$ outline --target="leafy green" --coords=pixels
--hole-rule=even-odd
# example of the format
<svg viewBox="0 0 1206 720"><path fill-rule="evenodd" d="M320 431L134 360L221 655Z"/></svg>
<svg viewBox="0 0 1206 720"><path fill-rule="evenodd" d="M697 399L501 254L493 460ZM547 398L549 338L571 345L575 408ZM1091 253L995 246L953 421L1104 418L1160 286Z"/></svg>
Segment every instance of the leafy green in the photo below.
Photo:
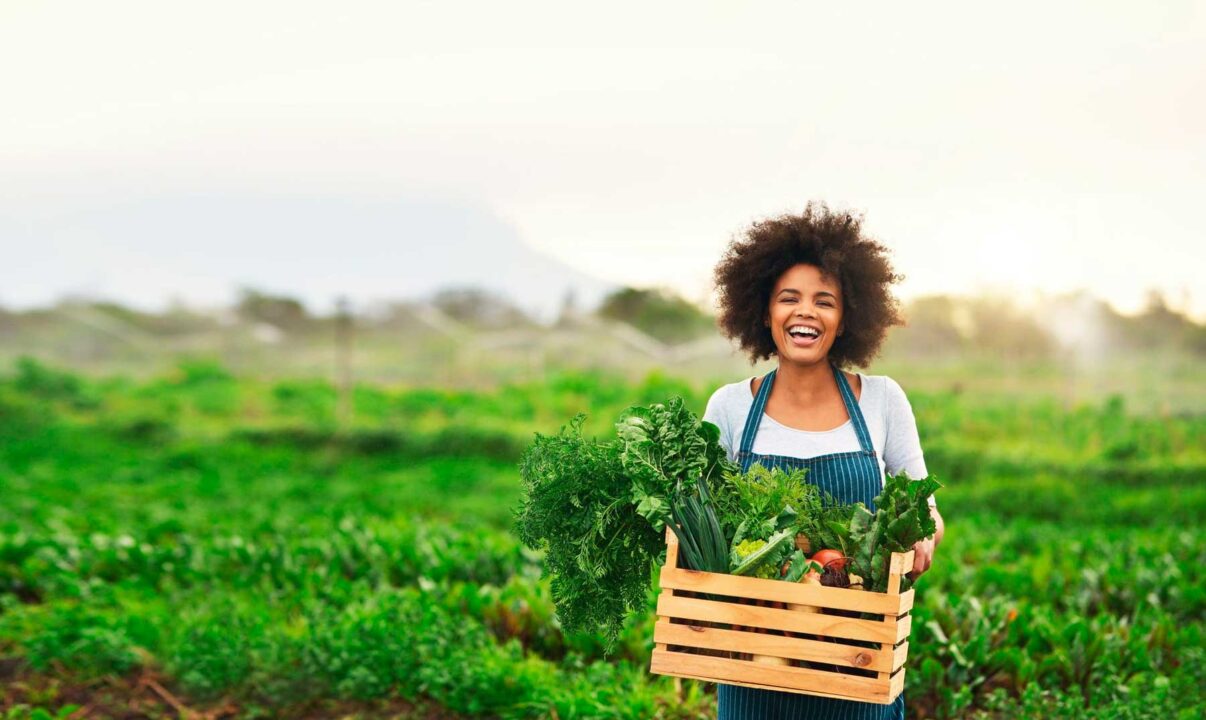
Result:
<svg viewBox="0 0 1206 720"><path fill-rule="evenodd" d="M664 556L664 527L668 524L677 535L685 563L696 569L727 573L729 564L728 543L710 502L708 486L733 467L719 443L719 428L697 418L677 396L665 404L627 408L616 425L617 442L586 441L580 432L584 416L579 415L555 437L538 436L521 458L520 469L525 495L517 514L516 531L527 546L546 552L545 565L558 615L566 632L599 630L611 647L627 614L643 607L653 564Z"/></svg>
<svg viewBox="0 0 1206 720"><path fill-rule="evenodd" d="M735 467L722 469L722 481L713 492L718 514L727 536L738 542L747 538L766 539L776 532L790 528L796 531L806 516L821 505L819 489L806 482L806 470L801 469L788 472L778 468L769 470L756 463L745 474Z"/></svg>
<svg viewBox="0 0 1206 720"><path fill-rule="evenodd" d="M823 569L819 563L809 560L805 554L797 548L789 557L788 573L782 578L789 582L798 582L809 571L820 573Z"/></svg>
<svg viewBox="0 0 1206 720"><path fill-rule="evenodd" d="M876 512L872 513L860 503L855 505L849 527L849 547L845 551L851 558L852 571L863 577L866 588L879 593L887 590L888 568L891 552L908 552L916 542L934 535L936 524L928 508L928 497L942 485L933 477L912 481L903 473L896 476L886 475L881 493L875 499ZM910 583L906 577L902 583L902 590L908 588Z"/></svg>
<svg viewBox="0 0 1206 720"><path fill-rule="evenodd" d="M828 548L839 550L848 557L851 553L850 528L856 505L838 503L828 494L818 490L816 495L809 497L800 516L799 530L808 538L810 547L813 552Z"/></svg>
<svg viewBox="0 0 1206 720"><path fill-rule="evenodd" d="M752 575L758 577L777 579L779 575L778 569L791 546L791 541L795 536L795 529L786 529L776 533L767 539L745 540L734 545L731 552L729 573L736 575Z"/></svg>
<svg viewBox="0 0 1206 720"><path fill-rule="evenodd" d="M707 484L714 484L725 471L735 471L735 467L719 444L719 429L712 423L699 420L685 405L681 398L673 397L665 404L655 404L648 407L631 407L624 411L616 425L621 449L620 458L631 484L631 497L638 513L659 530L671 519L670 499L685 485L689 486L700 480Z"/></svg>
<svg viewBox="0 0 1206 720"><path fill-rule="evenodd" d="M521 540L530 547L545 551L545 575L551 578L552 594L561 624L566 631L601 631L609 647L614 643L627 613L643 608L653 566L664 554L664 535L633 510L631 482L622 463L618 446L612 443L597 443L583 438L580 430L584 417L579 415L555 437L538 435L519 461L525 496L517 512L516 529Z"/></svg>

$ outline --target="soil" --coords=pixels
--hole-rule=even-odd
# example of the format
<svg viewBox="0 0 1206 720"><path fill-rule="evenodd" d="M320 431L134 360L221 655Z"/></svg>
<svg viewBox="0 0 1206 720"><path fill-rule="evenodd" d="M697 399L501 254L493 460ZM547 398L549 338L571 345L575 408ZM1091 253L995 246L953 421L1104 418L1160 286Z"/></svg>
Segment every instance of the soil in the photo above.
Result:
<svg viewBox="0 0 1206 720"><path fill-rule="evenodd" d="M430 703L415 703L399 699L372 701L343 701L325 700L301 702L293 705L268 707L225 698L207 702L194 701L176 689L170 680L150 670L140 670L125 676L109 676L93 679L71 678L67 673L34 673L27 670L18 658L0 658L0 717L6 716L8 710L21 705L48 710L56 719L64 707L73 705L79 708L63 717L73 720L91 719L102 720L224 720L230 718L287 718L299 720L387 720L453 720L462 717Z"/></svg>

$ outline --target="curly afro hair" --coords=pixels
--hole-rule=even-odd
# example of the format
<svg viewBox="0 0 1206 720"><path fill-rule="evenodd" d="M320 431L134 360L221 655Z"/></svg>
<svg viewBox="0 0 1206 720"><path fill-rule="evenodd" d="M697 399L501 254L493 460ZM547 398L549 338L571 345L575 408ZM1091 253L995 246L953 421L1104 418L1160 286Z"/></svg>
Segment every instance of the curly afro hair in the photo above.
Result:
<svg viewBox="0 0 1206 720"><path fill-rule="evenodd" d="M886 246L862 234L862 216L830 210L826 204L810 202L802 214L781 216L756 222L730 244L713 275L719 294L719 326L727 337L737 340L753 363L777 354L771 331L764 324L772 290L782 274L797 264L812 264L840 282L845 332L834 341L828 358L840 367L866 367L879 352L889 327L903 324L899 303L889 287L903 278L893 271Z"/></svg>

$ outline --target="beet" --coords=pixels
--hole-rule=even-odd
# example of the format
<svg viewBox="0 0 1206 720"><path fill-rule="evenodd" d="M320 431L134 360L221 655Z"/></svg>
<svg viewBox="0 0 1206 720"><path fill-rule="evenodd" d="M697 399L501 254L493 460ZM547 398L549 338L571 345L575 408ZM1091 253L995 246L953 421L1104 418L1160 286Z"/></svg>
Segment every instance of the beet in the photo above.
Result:
<svg viewBox="0 0 1206 720"><path fill-rule="evenodd" d="M820 581L823 586L834 587L848 588L850 584L848 574L845 570L830 566L826 568L821 575Z"/></svg>

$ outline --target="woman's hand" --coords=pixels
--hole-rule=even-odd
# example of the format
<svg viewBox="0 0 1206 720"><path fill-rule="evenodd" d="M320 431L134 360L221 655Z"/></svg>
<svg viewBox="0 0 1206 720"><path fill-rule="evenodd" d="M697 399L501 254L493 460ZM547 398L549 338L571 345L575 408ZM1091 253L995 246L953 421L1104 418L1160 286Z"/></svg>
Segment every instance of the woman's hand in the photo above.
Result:
<svg viewBox="0 0 1206 720"><path fill-rule="evenodd" d="M944 533L944 521L936 507L931 506L930 510L936 524L936 532L932 537L918 541L913 547L915 555L913 569L907 576L914 580L927 571L931 567L935 549L940 542Z"/></svg>

